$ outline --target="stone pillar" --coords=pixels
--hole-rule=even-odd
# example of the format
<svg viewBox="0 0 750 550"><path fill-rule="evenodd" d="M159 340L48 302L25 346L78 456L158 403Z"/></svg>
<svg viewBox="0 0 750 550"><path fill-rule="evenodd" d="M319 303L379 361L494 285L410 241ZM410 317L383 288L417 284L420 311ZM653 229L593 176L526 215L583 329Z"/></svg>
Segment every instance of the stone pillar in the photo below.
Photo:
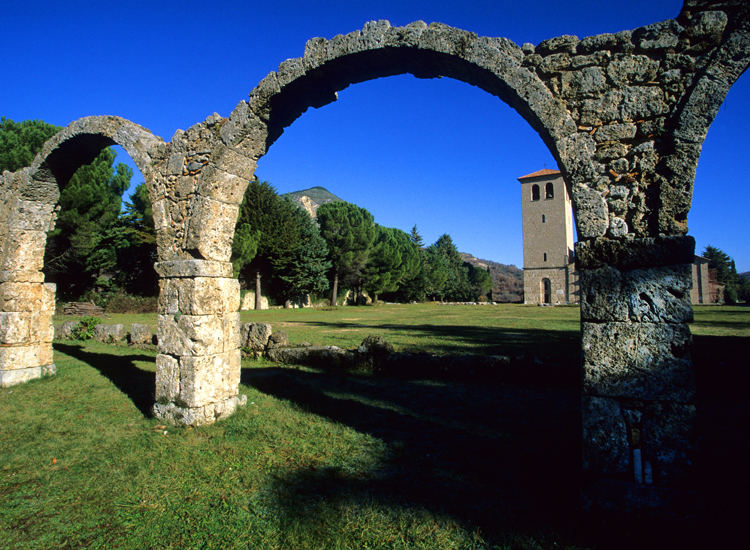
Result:
<svg viewBox="0 0 750 550"><path fill-rule="evenodd" d="M154 413L158 417L171 422L179 422L189 425L209 424L221 417L229 415L239 406L245 404L246 396L238 396L238 386L240 379L240 355L239 282L232 277L232 263L200 260L158 262L155 267L161 277L160 286L158 329L159 354L156 361L157 368Z"/></svg>
<svg viewBox="0 0 750 550"><path fill-rule="evenodd" d="M694 240L688 236L616 240L600 239L580 243L575 247L581 274L581 305L583 372L583 450L584 494L587 506L601 509L614 508L622 511L668 509L677 514L692 515L697 512L699 500L696 489L695 376L690 354L692 339L687 323L693 319L690 292Z"/></svg>
<svg viewBox="0 0 750 550"><path fill-rule="evenodd" d="M6 387L22 383L29 380L55 374L56 368L53 362L52 343L54 332L52 318L55 307L55 284L44 284L44 276L42 272L46 233L49 228L54 206L47 204L17 198L9 202L7 212L8 217L3 237L2 268L0 275L0 387Z"/></svg>

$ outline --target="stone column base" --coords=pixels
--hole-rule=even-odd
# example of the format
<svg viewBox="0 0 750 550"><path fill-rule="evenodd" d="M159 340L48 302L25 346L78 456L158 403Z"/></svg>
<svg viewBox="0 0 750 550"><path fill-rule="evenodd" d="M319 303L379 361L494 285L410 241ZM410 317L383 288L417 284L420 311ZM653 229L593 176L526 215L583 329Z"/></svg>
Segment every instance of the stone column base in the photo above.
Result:
<svg viewBox="0 0 750 550"><path fill-rule="evenodd" d="M27 382L34 379L50 377L56 374L56 364L50 364L42 366L24 368L12 370L0 370L0 387L9 387Z"/></svg>
<svg viewBox="0 0 750 550"><path fill-rule="evenodd" d="M162 404L156 403L153 408L154 414L156 417L173 424L177 424L181 423L186 425L197 426L210 424L223 417L231 415L238 407L246 405L247 400L247 396L243 395L238 395L233 397L217 402L198 407L181 407L173 403Z"/></svg>
<svg viewBox="0 0 750 550"><path fill-rule="evenodd" d="M583 483L581 490L583 508L588 512L599 513L611 512L620 515L647 517L658 519L665 519L676 522L693 522L701 520L705 513L705 504L702 492L690 491L645 485L626 481L607 479L599 479Z"/></svg>

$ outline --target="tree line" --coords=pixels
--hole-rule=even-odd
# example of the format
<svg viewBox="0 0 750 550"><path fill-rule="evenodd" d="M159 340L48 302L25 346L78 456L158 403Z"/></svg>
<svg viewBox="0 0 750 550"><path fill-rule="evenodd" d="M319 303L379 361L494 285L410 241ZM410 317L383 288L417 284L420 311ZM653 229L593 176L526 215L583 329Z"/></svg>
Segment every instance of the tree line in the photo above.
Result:
<svg viewBox="0 0 750 550"><path fill-rule="evenodd" d="M330 303L337 304L344 290L354 292L357 297L366 293L374 300L381 298L397 301L421 301L434 298L461 301L476 300L486 295L493 286L489 272L465 263L449 235L443 235L432 245L426 247L415 225L410 234L399 229L385 227L376 223L372 214L364 208L342 201L330 202L319 206L316 221L289 197L279 195L270 183L256 180L250 182L241 205L232 248L232 261L235 273L249 288L255 288L257 301L263 293L279 303L285 303L300 295L330 296Z"/></svg>

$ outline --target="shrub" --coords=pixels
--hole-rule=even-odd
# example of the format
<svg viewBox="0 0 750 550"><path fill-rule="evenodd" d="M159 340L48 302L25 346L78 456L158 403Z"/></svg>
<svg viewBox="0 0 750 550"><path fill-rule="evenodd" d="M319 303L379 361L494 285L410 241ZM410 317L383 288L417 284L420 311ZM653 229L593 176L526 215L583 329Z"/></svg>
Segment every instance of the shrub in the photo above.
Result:
<svg viewBox="0 0 750 550"><path fill-rule="evenodd" d="M75 340L87 340L93 338L94 334L94 328L101 323L101 319L94 316L88 316L80 319L76 326L71 330L71 338Z"/></svg>
<svg viewBox="0 0 750 550"><path fill-rule="evenodd" d="M154 296L139 296L131 295L119 288L116 292L110 294L106 302L105 310L109 313L128 313L132 314L143 313L155 313L158 309L158 297Z"/></svg>

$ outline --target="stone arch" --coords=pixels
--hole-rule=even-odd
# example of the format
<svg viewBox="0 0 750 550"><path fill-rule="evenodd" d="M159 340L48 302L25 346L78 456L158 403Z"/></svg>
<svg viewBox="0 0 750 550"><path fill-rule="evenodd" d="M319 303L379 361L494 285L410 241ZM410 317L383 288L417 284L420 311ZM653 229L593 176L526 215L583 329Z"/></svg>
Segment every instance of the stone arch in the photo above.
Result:
<svg viewBox="0 0 750 550"><path fill-rule="evenodd" d="M52 357L52 317L55 301L55 284L45 284L42 271L47 232L54 227L54 210L62 188L80 166L90 163L107 146L119 144L128 152L148 180L154 163L164 145L162 140L136 124L118 117L87 117L74 122L47 141L31 166L12 174L6 172L0 182L2 193L2 209L0 213L2 228L2 255L0 259L0 282L5 300L1 314L3 323L14 325L11 331L4 330L3 347L0 357L0 386L10 385L56 372Z"/></svg>

